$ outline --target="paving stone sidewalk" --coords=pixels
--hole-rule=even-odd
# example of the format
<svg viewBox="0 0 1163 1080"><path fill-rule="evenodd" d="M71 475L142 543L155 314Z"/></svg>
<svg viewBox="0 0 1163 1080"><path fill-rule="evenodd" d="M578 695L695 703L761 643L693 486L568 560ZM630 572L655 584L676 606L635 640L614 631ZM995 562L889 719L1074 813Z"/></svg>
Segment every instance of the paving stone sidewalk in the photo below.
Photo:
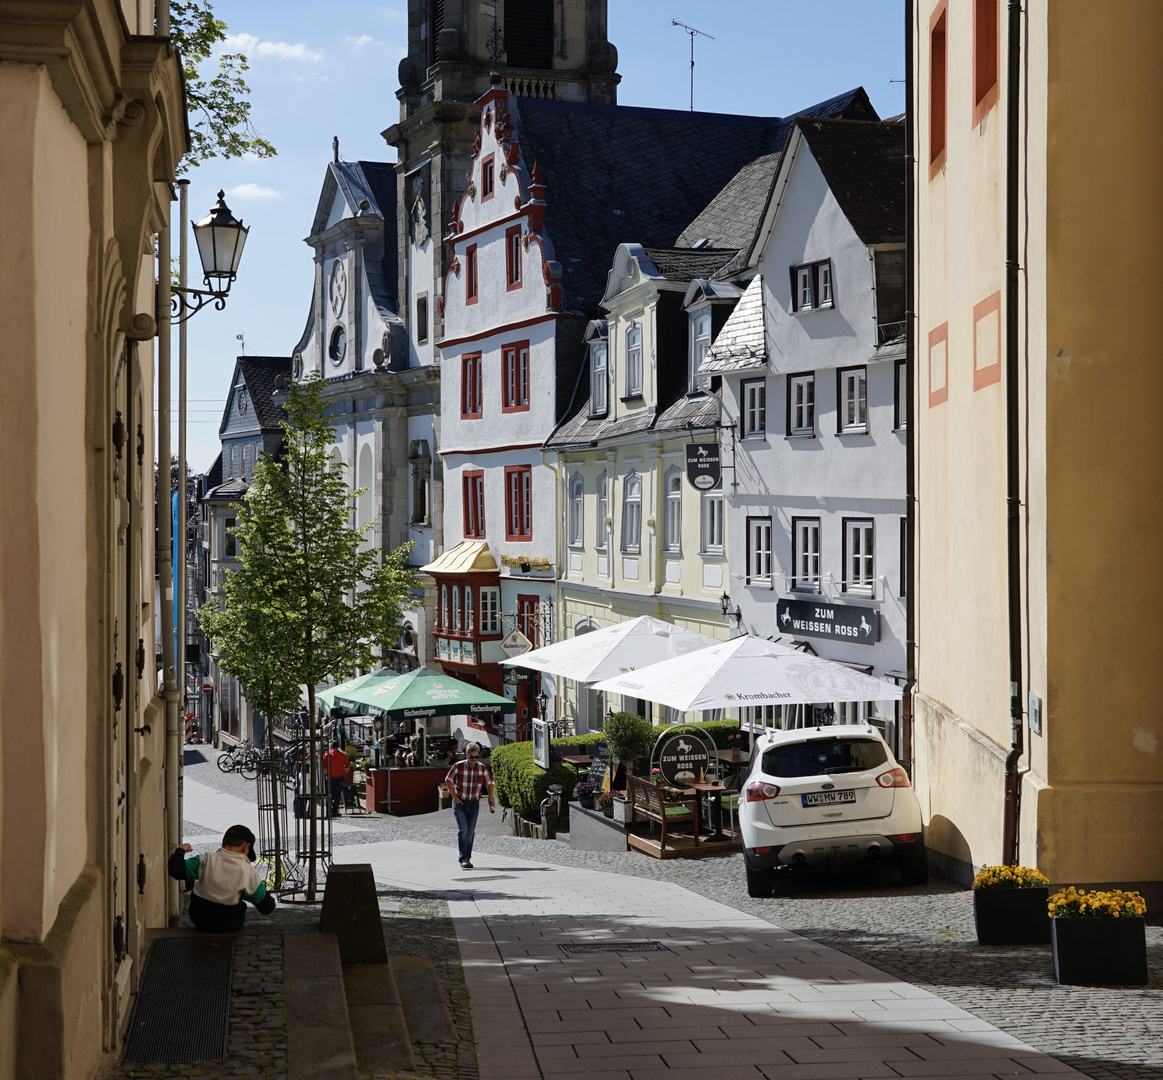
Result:
<svg viewBox="0 0 1163 1080"><path fill-rule="evenodd" d="M1108 989L1057 986L1048 947L988 949L976 945L970 891L936 876L926 887L903 889L893 871L863 870L840 875L806 874L796 877L784 896L760 901L746 897L740 855L729 855L693 860L658 861L633 853L576 852L559 843L509 837L498 819L482 818L476 850L568 866L588 867L639 878L673 882L702 895L811 938L924 988L1098 1080L1163 1080L1163 926L1155 912L1147 928L1150 981L1146 987ZM449 811L417 818L350 818L360 829L335 837L340 859L343 846L396 838L454 847L456 830ZM254 786L238 777L219 774L211 761L186 773L254 804Z"/></svg>

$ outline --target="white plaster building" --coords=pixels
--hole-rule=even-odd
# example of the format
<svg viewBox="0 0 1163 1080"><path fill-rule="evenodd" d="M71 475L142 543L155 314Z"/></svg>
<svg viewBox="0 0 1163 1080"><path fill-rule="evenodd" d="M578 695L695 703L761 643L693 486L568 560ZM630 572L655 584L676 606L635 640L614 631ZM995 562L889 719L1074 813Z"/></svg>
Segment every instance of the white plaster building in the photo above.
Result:
<svg viewBox="0 0 1163 1080"><path fill-rule="evenodd" d="M788 137L749 267L757 272L699 370L704 381L720 375L724 423L735 425L733 470L725 470L731 607L745 630L766 637L779 635L827 658L849 663L880 676L903 678L906 616L903 594L905 494L903 241L904 225L904 127L898 122L800 119ZM835 719L886 721L889 737L895 737L897 716L891 705L834 707ZM792 723L827 719L828 702L783 720Z"/></svg>
<svg viewBox="0 0 1163 1080"><path fill-rule="evenodd" d="M315 282L307 325L293 352L293 377L300 381L316 372L324 381L324 394L335 431L334 458L344 466L351 489L366 489L357 502L352 524L373 524L368 543L385 552L409 540L415 545L409 563L417 568L429 562L441 545L441 487L437 453L439 425L439 367L432 363L431 352L413 349L397 309L396 176L392 166L381 162L341 162L337 158L329 164L311 231L306 241L314 250ZM386 662L403 670L429 659L432 584L421 576L414 607L405 612L405 631Z"/></svg>

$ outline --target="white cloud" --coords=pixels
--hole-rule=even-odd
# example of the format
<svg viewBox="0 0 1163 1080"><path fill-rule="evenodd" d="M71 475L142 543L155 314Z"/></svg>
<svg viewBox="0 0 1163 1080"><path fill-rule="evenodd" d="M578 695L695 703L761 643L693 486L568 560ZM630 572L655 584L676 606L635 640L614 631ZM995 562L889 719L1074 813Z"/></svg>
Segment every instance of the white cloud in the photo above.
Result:
<svg viewBox="0 0 1163 1080"><path fill-rule="evenodd" d="M281 192L273 188L265 187L252 183L243 183L230 188L227 194L234 198L242 200L276 198L281 197Z"/></svg>
<svg viewBox="0 0 1163 1080"><path fill-rule="evenodd" d="M264 57L297 62L315 63L323 59L323 52L310 49L303 43L291 44L284 42L261 41L252 34L240 33L226 36L224 43L226 50L244 53L251 57Z"/></svg>
<svg viewBox="0 0 1163 1080"><path fill-rule="evenodd" d="M349 36L345 39L347 44L352 48L357 50L361 50L373 44L381 44L372 35L366 34L358 36Z"/></svg>

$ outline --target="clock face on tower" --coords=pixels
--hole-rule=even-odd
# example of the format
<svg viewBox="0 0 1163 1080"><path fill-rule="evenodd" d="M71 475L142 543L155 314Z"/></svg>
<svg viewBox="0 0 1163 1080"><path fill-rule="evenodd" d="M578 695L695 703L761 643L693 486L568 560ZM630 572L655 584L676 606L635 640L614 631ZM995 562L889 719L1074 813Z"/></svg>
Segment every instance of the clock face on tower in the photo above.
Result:
<svg viewBox="0 0 1163 1080"><path fill-rule="evenodd" d="M328 287L328 293L333 313L337 319L344 309L347 289L346 274L342 259L337 259L333 262Z"/></svg>

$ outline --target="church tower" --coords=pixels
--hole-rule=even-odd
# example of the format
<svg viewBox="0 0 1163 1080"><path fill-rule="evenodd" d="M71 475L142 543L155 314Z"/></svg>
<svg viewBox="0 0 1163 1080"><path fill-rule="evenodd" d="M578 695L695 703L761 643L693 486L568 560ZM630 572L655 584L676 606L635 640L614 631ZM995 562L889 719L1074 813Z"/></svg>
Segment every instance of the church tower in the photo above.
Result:
<svg viewBox="0 0 1163 1080"><path fill-rule="evenodd" d="M474 102L489 90L495 78L517 98L612 105L617 103L617 51L607 39L607 0L408 0L409 53L399 64L400 121L382 133L388 144L398 149L398 217L400 313L408 327L409 367L432 363L438 336L436 294L446 268L447 250L443 242L457 196L462 191L481 114Z"/></svg>

